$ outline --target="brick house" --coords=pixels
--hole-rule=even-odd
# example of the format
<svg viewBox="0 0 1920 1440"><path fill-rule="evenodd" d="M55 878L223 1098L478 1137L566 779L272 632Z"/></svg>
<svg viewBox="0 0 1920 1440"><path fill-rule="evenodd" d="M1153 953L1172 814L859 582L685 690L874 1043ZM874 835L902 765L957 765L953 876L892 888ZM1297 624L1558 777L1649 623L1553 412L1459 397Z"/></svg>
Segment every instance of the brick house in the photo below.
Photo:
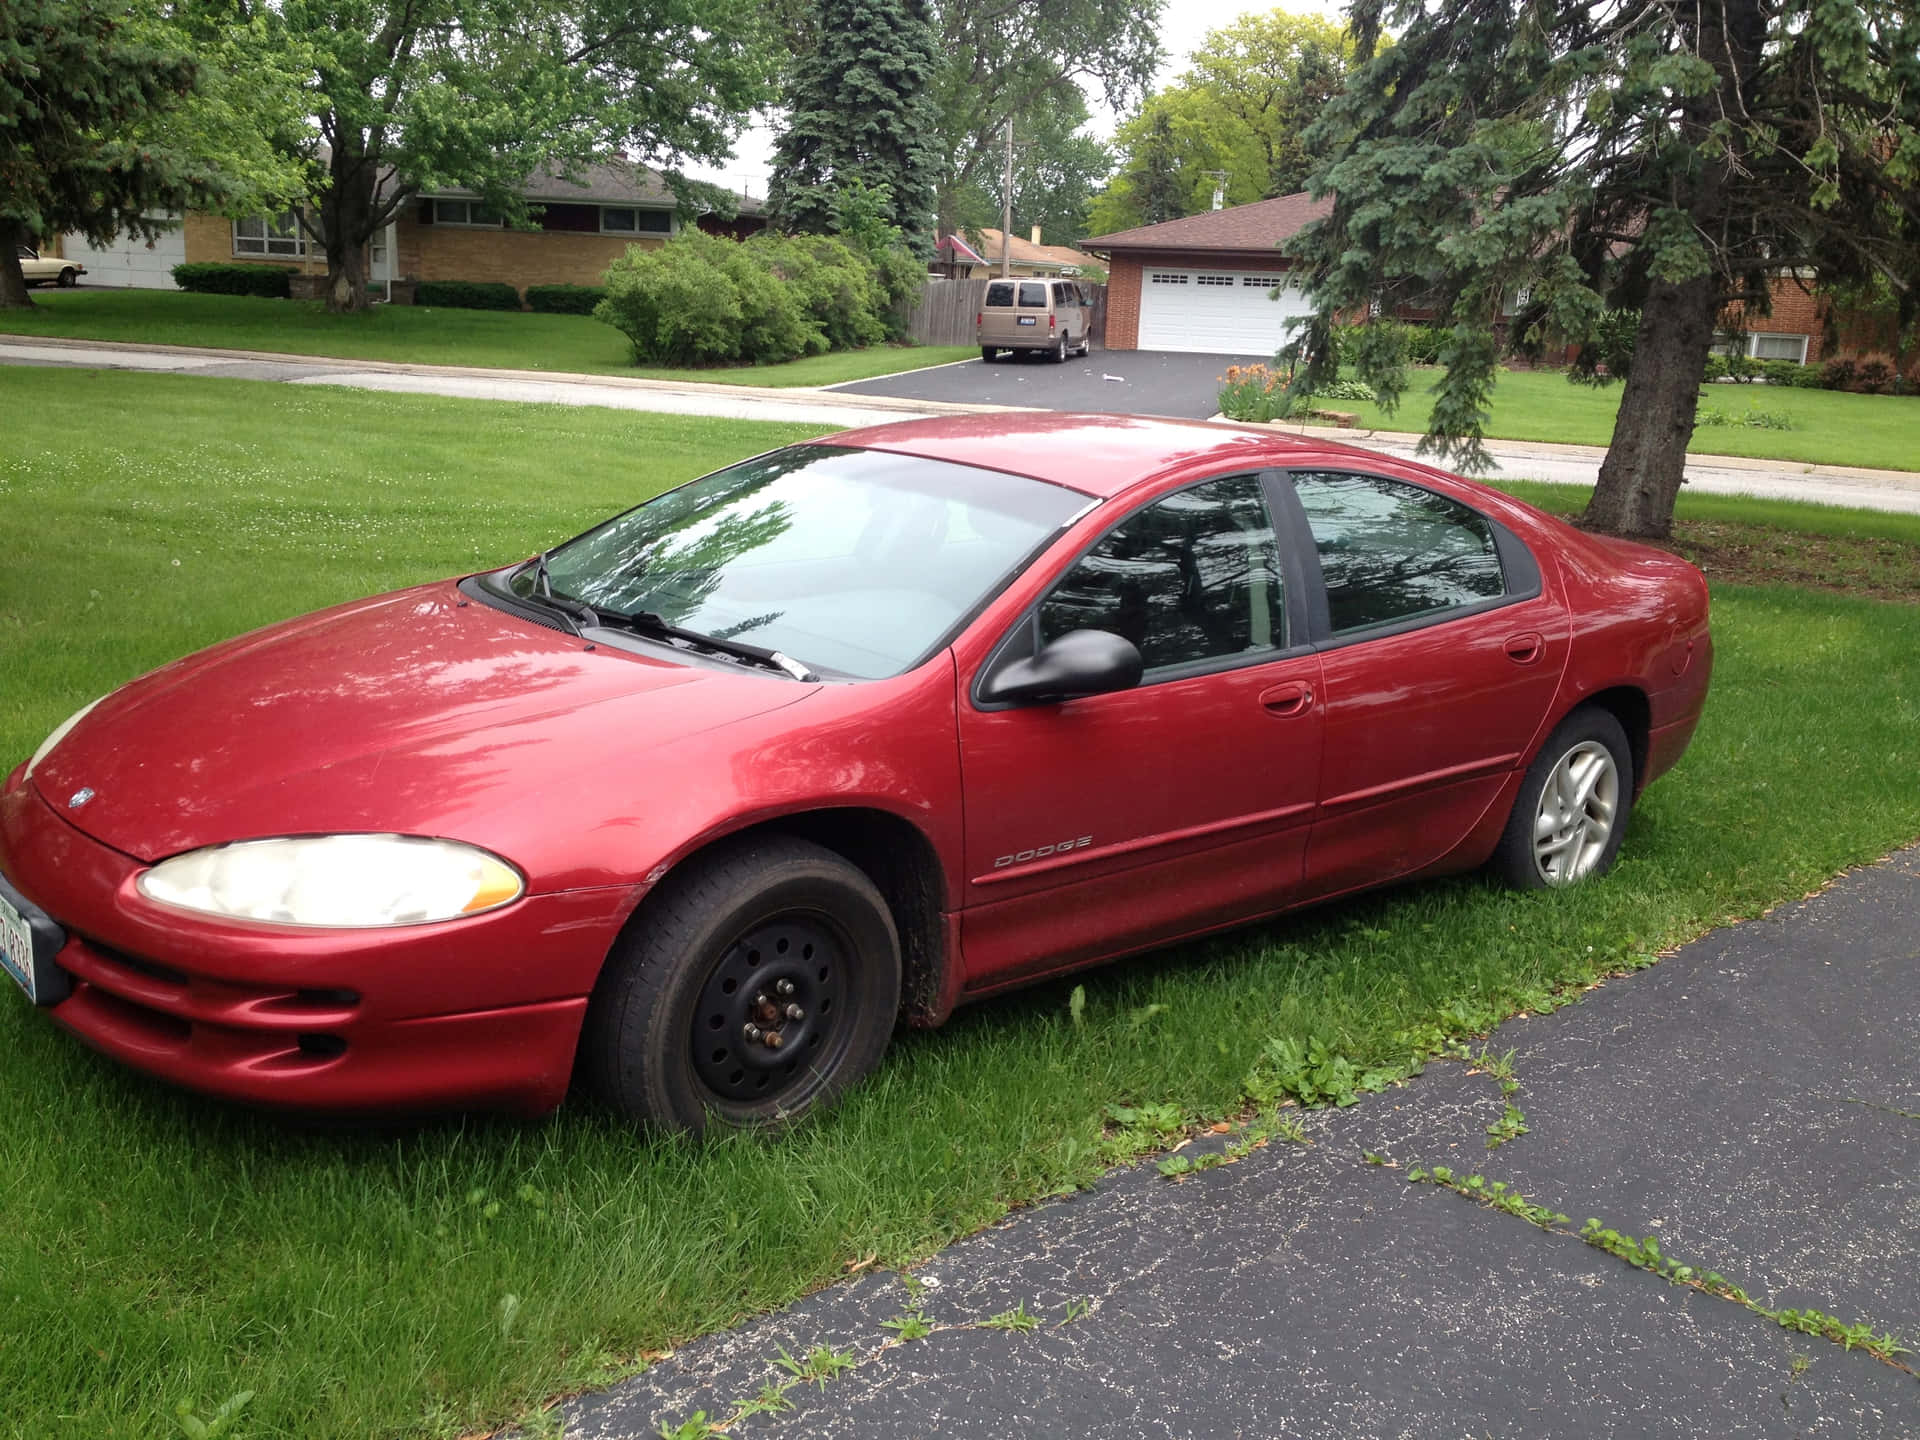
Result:
<svg viewBox="0 0 1920 1440"><path fill-rule="evenodd" d="M608 265L631 245L658 246L680 228L673 195L656 174L636 165L611 164L587 166L578 182L541 170L530 175L522 192L537 210L531 230L512 229L472 191L449 187L409 199L369 247L368 275L377 292L395 279L493 281L515 284L598 284ZM325 256L290 213L240 220L190 212L176 229L151 243L124 238L107 247L91 247L79 236L66 236L62 253L84 259L89 285L171 289L173 264L206 262L274 264L317 276L326 272ZM742 238L766 226L761 202L742 197L739 216L731 222L704 215L698 225L710 233Z"/></svg>
<svg viewBox="0 0 1920 1440"><path fill-rule="evenodd" d="M1331 213L1332 198L1317 201L1303 192L1091 238L1082 246L1109 261L1105 347L1111 350L1141 349L1270 356L1290 337L1288 321L1310 311L1304 293L1286 277L1293 262L1276 248L1310 222Z"/></svg>

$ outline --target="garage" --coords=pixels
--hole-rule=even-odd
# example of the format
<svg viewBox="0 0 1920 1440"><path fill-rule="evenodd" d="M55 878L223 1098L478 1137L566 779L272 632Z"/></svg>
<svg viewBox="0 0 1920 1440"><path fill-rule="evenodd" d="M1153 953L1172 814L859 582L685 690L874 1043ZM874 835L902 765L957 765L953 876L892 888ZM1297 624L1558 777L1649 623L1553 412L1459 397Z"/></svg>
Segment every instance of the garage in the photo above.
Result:
<svg viewBox="0 0 1920 1440"><path fill-rule="evenodd" d="M1211 269L1171 269L1151 265L1143 268L1137 345L1140 349L1240 355L1273 353L1291 338L1288 322L1312 310L1302 290L1282 274Z"/></svg>
<svg viewBox="0 0 1920 1440"><path fill-rule="evenodd" d="M63 239L63 255L79 260L88 271L82 282L88 286L175 290L171 268L186 261L185 231L177 224L151 242L124 235L105 247L92 245L82 235L70 234Z"/></svg>
<svg viewBox="0 0 1920 1440"><path fill-rule="evenodd" d="M1106 350L1269 357L1294 337L1289 322L1312 310L1300 286L1289 278L1284 246L1305 227L1331 214L1333 199L1300 192L1234 207L1227 207L1085 240L1081 248L1109 261L1105 345Z"/></svg>

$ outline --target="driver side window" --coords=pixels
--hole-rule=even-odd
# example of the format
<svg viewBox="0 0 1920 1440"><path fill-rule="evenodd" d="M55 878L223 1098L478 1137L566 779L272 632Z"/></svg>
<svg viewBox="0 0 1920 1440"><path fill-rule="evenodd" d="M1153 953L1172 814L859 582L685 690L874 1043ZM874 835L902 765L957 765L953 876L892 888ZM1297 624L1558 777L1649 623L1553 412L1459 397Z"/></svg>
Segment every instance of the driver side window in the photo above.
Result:
<svg viewBox="0 0 1920 1440"><path fill-rule="evenodd" d="M1180 666L1285 648L1288 642L1282 578L1273 527L1258 477L1250 474L1209 481L1169 495L1128 517L1098 542L1062 579L1038 609L1039 641L1043 645L1076 628L1104 630L1123 636L1140 650L1147 674Z"/></svg>

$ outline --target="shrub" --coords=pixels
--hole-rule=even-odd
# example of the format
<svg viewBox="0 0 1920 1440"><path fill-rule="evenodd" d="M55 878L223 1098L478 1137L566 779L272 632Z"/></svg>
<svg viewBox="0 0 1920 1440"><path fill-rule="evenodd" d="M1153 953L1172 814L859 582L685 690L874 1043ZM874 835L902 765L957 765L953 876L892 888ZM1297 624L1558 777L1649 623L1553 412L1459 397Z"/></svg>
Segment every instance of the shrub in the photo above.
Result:
<svg viewBox="0 0 1920 1440"><path fill-rule="evenodd" d="M1876 357L1860 361L1856 373L1855 386L1860 392L1870 394L1891 394L1895 377L1894 367L1885 360Z"/></svg>
<svg viewBox="0 0 1920 1440"><path fill-rule="evenodd" d="M1784 360L1762 360L1757 362L1761 378L1765 379L1769 384L1802 388L1818 388L1821 374L1820 367Z"/></svg>
<svg viewBox="0 0 1920 1440"><path fill-rule="evenodd" d="M802 310L824 338L824 349L859 348L888 339L888 328L882 316L888 301L880 286L876 268L837 237L821 235L785 236L765 231L745 242L745 249L777 280L790 287Z"/></svg>
<svg viewBox="0 0 1920 1440"><path fill-rule="evenodd" d="M1312 391L1311 395L1314 400L1336 401L1340 400L1373 402L1378 399L1377 393L1371 385L1356 379L1340 379L1328 383Z"/></svg>
<svg viewBox="0 0 1920 1440"><path fill-rule="evenodd" d="M423 281L416 286L415 301L416 306L509 311L522 309L520 295L514 286L501 282L455 281Z"/></svg>
<svg viewBox="0 0 1920 1440"><path fill-rule="evenodd" d="M531 310L537 313L590 315L607 293L604 287L563 284L529 286L525 293L526 303Z"/></svg>
<svg viewBox="0 0 1920 1440"><path fill-rule="evenodd" d="M176 265L170 270L175 283L183 290L195 293L255 296L265 298L289 298L290 278L295 272L289 267L242 263L199 262Z"/></svg>
<svg viewBox="0 0 1920 1440"><path fill-rule="evenodd" d="M1821 384L1823 388L1838 390L1852 389L1857 381L1858 365L1852 358L1841 357L1828 360L1821 368Z"/></svg>

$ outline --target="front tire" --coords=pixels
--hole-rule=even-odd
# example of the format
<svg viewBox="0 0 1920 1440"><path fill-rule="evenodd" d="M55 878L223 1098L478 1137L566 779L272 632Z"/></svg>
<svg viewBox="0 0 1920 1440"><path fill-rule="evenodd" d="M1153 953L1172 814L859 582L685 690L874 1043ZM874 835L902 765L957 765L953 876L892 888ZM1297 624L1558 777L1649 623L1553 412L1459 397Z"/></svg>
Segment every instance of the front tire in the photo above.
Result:
<svg viewBox="0 0 1920 1440"><path fill-rule="evenodd" d="M61 269L57 281L58 288L74 288L77 284L78 273L74 268L69 267Z"/></svg>
<svg viewBox="0 0 1920 1440"><path fill-rule="evenodd" d="M1626 733L1615 715L1594 705L1573 711L1548 737L1529 767L1491 866L1506 883L1520 889L1560 888L1601 876L1612 866L1625 836L1634 790L1633 762Z"/></svg>
<svg viewBox="0 0 1920 1440"><path fill-rule="evenodd" d="M783 1123L830 1102L874 1067L887 1045L899 1006L900 968L898 935L885 900L864 873L830 850L792 837L769 834L726 844L671 873L615 946L591 998L582 1039L582 1064L595 1089L630 1117L664 1129L700 1133L710 1126L752 1128Z"/></svg>

